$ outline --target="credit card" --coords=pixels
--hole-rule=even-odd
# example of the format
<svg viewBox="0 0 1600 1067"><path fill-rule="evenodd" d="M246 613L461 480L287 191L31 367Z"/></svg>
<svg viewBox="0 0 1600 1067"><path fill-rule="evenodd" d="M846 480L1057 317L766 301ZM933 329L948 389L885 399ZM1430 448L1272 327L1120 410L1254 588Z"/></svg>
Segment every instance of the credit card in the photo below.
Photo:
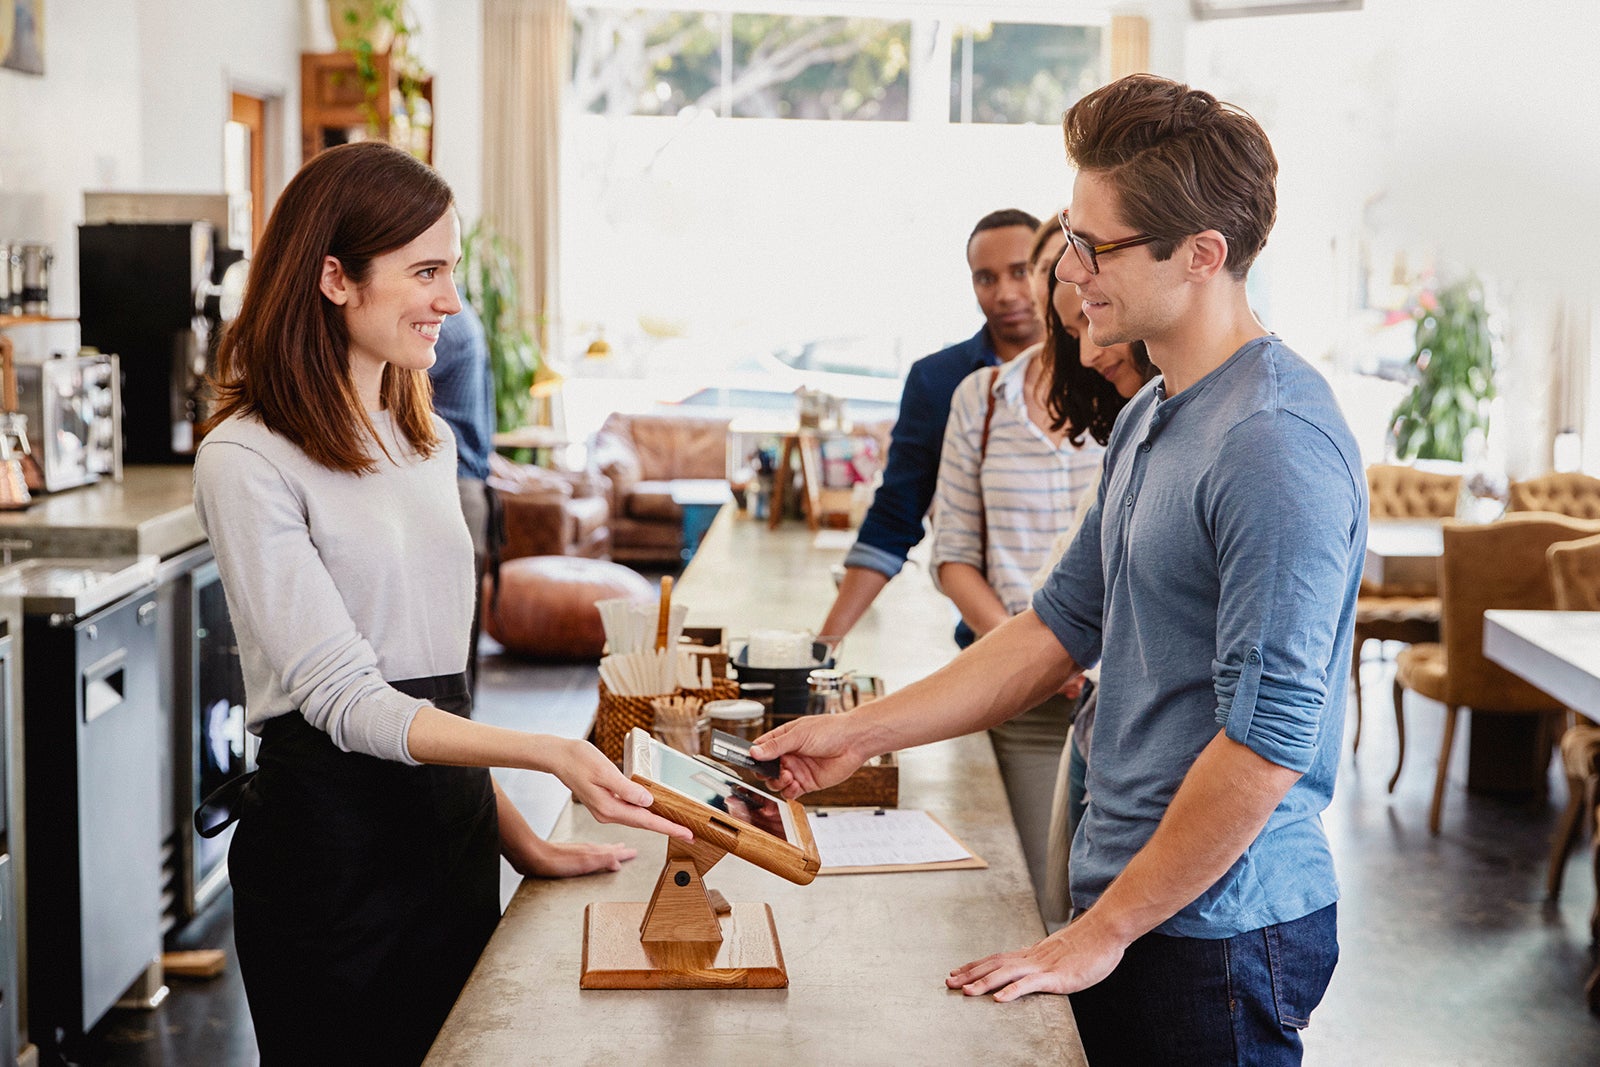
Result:
<svg viewBox="0 0 1600 1067"><path fill-rule="evenodd" d="M720 730L713 730L711 738L711 754L713 758L742 769L750 770L767 779L776 779L780 772L780 764L778 760L757 760L750 753L750 742Z"/></svg>

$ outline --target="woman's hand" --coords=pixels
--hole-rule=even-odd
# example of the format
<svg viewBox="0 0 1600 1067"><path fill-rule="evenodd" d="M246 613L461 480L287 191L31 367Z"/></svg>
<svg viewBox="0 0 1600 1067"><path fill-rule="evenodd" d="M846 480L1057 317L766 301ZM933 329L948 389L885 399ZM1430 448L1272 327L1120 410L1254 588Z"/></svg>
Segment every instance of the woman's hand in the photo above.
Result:
<svg viewBox="0 0 1600 1067"><path fill-rule="evenodd" d="M494 781L501 853L516 871L525 877L562 878L620 869L620 864L635 857L636 849L620 844L601 844L585 842L551 842L540 837L531 827L499 782Z"/></svg>
<svg viewBox="0 0 1600 1067"><path fill-rule="evenodd" d="M619 870L622 863L636 857L636 849L619 843L605 844L582 842L552 842L536 837L513 856L508 850L506 857L516 871L523 876L548 879L573 877L602 872Z"/></svg>
<svg viewBox="0 0 1600 1067"><path fill-rule="evenodd" d="M647 810L655 799L647 788L624 777L604 754L587 741L564 740L551 769L598 821L633 826L687 841L694 839L691 830Z"/></svg>

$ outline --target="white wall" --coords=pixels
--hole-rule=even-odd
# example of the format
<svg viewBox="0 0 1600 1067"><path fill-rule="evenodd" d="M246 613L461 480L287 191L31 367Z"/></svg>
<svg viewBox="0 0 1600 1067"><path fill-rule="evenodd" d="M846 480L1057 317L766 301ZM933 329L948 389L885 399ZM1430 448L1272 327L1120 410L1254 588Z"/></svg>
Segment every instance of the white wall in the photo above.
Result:
<svg viewBox="0 0 1600 1067"><path fill-rule="evenodd" d="M82 219L81 192L84 188L134 188L143 178L143 111L139 98L138 14L136 0L99 0L93 3L49 4L44 39L45 73L42 77L0 68L0 237L52 243L58 256L51 282L54 310L59 314L76 314L76 224Z"/></svg>
<svg viewBox="0 0 1600 1067"><path fill-rule="evenodd" d="M1361 12L1213 21L1189 25L1184 76L1189 82L1252 110L1272 137L1281 165L1279 221L1260 269L1260 294L1268 321L1306 354L1338 366L1359 362L1364 346L1387 343L1366 329L1372 317L1358 312L1362 260L1383 277L1401 252L1413 266L1432 258L1453 269L1472 269L1487 279L1496 295L1507 345L1499 383L1505 394L1498 447L1512 477L1547 469L1553 320L1564 302L1591 303L1600 293L1600 274L1592 265L1600 221L1600 67L1594 60L1600 37L1600 7L1587 0L1551 0L1535 5L1511 5L1495 0L1368 0ZM1600 433L1600 419L1591 415L1590 436Z"/></svg>
<svg viewBox="0 0 1600 1067"><path fill-rule="evenodd" d="M269 202L299 162L299 59L301 40L301 0L255 0L248 4L219 0L138 0L139 95L144 116L142 189L153 191L221 191L223 183L222 130L230 115L231 89L274 98L284 119L279 125L277 144L269 147L283 165L276 184L268 177Z"/></svg>
<svg viewBox="0 0 1600 1067"><path fill-rule="evenodd" d="M233 89L276 98L276 127L269 130L268 204L300 163L299 53L334 47L321 0L69 0L48 4L43 77L0 69L0 238L50 242L57 254L52 289L53 313L76 315L76 225L82 221L82 193L86 190L214 192L222 189L222 133ZM422 58L436 76L437 163L456 190L465 218L475 218L481 205L481 5L475 0L413 0Z"/></svg>
<svg viewBox="0 0 1600 1067"><path fill-rule="evenodd" d="M257 0L249 5L216 0L98 0L48 5L43 77L0 69L0 236L51 242L57 255L52 281L52 313L77 314L76 226L82 219L82 193L87 189L220 192L222 181L222 131L229 112L229 86L240 82L255 92L282 93L281 144L275 145L283 174L291 173L299 158L299 102L300 0Z"/></svg>
<svg viewBox="0 0 1600 1067"><path fill-rule="evenodd" d="M416 4L421 30L422 56L435 77L435 166L452 186L463 221L469 226L482 212L482 114L483 110L482 35L482 5L480 0L431 0L430 5Z"/></svg>

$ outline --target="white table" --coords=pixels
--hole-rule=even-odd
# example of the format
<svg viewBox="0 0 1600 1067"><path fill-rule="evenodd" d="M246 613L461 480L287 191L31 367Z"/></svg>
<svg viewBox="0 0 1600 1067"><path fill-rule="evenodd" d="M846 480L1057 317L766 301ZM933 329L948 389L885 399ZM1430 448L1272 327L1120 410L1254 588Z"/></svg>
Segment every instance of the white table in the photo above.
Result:
<svg viewBox="0 0 1600 1067"><path fill-rule="evenodd" d="M1484 653L1487 658L1533 684L1567 706L1591 716L1600 716L1600 612L1535 611L1490 609L1484 615Z"/></svg>
<svg viewBox="0 0 1600 1067"><path fill-rule="evenodd" d="M1593 717L1600 717L1600 612L1526 611L1489 609L1484 615L1484 655L1541 689L1570 708ZM1585 990L1591 1012L1600 1017L1600 965L1596 966L1586 982ZM1592 843L1596 893L1600 895L1600 840ZM1600 899L1590 922L1600 937Z"/></svg>
<svg viewBox="0 0 1600 1067"><path fill-rule="evenodd" d="M1418 596L1437 592L1439 563L1443 553L1442 520L1430 520L1374 520L1369 525L1363 577L1366 582L1380 586L1415 590Z"/></svg>

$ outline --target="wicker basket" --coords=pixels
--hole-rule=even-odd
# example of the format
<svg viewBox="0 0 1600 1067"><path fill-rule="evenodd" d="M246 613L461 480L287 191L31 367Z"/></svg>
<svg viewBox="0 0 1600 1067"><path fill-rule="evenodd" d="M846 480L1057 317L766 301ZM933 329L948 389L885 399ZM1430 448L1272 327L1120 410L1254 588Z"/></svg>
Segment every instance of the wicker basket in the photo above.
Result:
<svg viewBox="0 0 1600 1067"><path fill-rule="evenodd" d="M611 760L621 764L624 737L635 726L650 732L654 724L654 710L650 702L656 697L646 696L622 696L612 693L602 680L599 684L599 699L594 733L596 744ZM725 678L714 678L711 690L679 688L672 695L695 697L705 702L724 699L736 699L739 695L738 683Z"/></svg>

